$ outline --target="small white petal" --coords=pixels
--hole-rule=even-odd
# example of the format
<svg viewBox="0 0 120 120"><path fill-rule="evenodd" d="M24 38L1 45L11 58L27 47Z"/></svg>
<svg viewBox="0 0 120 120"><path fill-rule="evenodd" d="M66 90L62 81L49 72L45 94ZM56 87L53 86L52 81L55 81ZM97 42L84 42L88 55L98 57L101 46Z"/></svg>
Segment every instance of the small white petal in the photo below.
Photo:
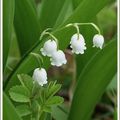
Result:
<svg viewBox="0 0 120 120"><path fill-rule="evenodd" d="M55 66L59 66L58 67L63 65L64 64L68 63L67 62L67 60L66 60L64 52L60 50L57 51L53 53L51 59L50 57L51 65Z"/></svg>
<svg viewBox="0 0 120 120"><path fill-rule="evenodd" d="M102 49L104 42L104 37L102 35L98 34L96 34L95 36L94 34L93 41L93 47L96 47Z"/></svg>
<svg viewBox="0 0 120 120"><path fill-rule="evenodd" d="M47 56L51 57L52 54L56 51L57 51L57 43L53 40L49 40L45 42L43 48L40 49L41 52L43 56Z"/></svg>
<svg viewBox="0 0 120 120"><path fill-rule="evenodd" d="M41 68L36 68L33 73L33 79L37 82L38 82L39 85L44 86L42 85L47 84L47 74L45 69L43 68L39 69Z"/></svg>
<svg viewBox="0 0 120 120"><path fill-rule="evenodd" d="M72 52L78 54L84 54L84 50L86 50L86 45L85 47L86 44L84 38L80 33L79 36L79 40L78 38L78 34L77 33L75 34L71 37L70 45L71 43L70 47L72 48Z"/></svg>

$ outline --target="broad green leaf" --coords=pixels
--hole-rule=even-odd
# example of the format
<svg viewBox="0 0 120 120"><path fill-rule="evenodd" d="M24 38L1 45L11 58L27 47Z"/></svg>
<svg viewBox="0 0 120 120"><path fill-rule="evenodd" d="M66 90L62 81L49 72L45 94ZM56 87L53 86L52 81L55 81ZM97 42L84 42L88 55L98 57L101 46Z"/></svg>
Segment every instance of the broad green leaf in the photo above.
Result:
<svg viewBox="0 0 120 120"><path fill-rule="evenodd" d="M54 28L56 28L61 24L71 15L73 11L73 7L72 0L63 0L65 1L62 8L61 9L61 10L55 23Z"/></svg>
<svg viewBox="0 0 120 120"><path fill-rule="evenodd" d="M30 102L29 95L30 97L29 91L27 91L27 89L25 87L21 86L16 86L12 87L9 91L9 92L11 99L17 102Z"/></svg>
<svg viewBox="0 0 120 120"><path fill-rule="evenodd" d="M14 0L4 0L3 3L3 69L5 67L8 56L9 50L11 39L12 29L13 31L12 26L13 26L14 12Z"/></svg>
<svg viewBox="0 0 120 120"><path fill-rule="evenodd" d="M64 24L66 24L72 22L87 22L91 20L91 18L95 17L95 16L103 7L104 6L109 2L111 1L109 0L103 0L105 1L98 0L100 1L92 0L84 0L75 10L72 14L66 21ZM94 8L92 5L94 5L95 4Z"/></svg>
<svg viewBox="0 0 120 120"><path fill-rule="evenodd" d="M37 12L37 8L35 7L37 7L36 2L35 0L30 0L31 4L35 10L35 12Z"/></svg>
<svg viewBox="0 0 120 120"><path fill-rule="evenodd" d="M74 95L70 112L68 119L69 120L88 120L93 111L96 104L100 98L101 96L104 92L107 86L110 82L116 72L117 68L116 67L117 62L116 55L116 40L113 40L105 47L101 50L92 58L91 59L82 72L78 80L77 85L75 90ZM78 111L80 112L75 112Z"/></svg>
<svg viewBox="0 0 120 120"><path fill-rule="evenodd" d="M31 78L32 77L26 74L20 74L19 73L18 78L23 86L27 88L30 92L31 94L33 87L33 79Z"/></svg>
<svg viewBox="0 0 120 120"><path fill-rule="evenodd" d="M19 115L12 103L5 93L3 93L3 120L22 120Z"/></svg>
<svg viewBox="0 0 120 120"><path fill-rule="evenodd" d="M116 90L117 88L117 74L115 74L107 88L107 90Z"/></svg>
<svg viewBox="0 0 120 120"><path fill-rule="evenodd" d="M91 10L90 5L89 6L90 7L85 7L87 6L85 5L89 3L90 4L90 1L91 0L85 1L88 2L88 3L78 6L76 13L76 9L71 16L67 20L64 24L68 23L67 22L67 21L74 22L84 22L82 21L86 22L89 21L94 17L95 17L98 12L108 3L108 0L100 1L92 0L93 5L94 4L98 4L96 6L95 5L93 10L92 8ZM21 61L20 63L16 68L14 72L13 72L4 86L7 92L9 88L13 85L18 84L18 80L17 79L16 74L21 73L28 73L35 69L35 68L39 66L37 64L36 62L32 56L28 56L30 55L28 53ZM59 39L59 48L63 50L64 49L69 45L69 42L72 35L72 34L76 31L71 28L61 28L57 30L52 33ZM42 46L44 42L40 43L42 44L36 44L32 50L32 52L36 52L39 53L39 50ZM44 59L44 68L48 68L50 64L49 60L46 56ZM78 14L84 14L78 18L77 16L77 11L78 12ZM83 11L83 10L87 10L87 12L83 13L82 13ZM71 19L72 17L73 21ZM63 43L64 40L64 45ZM82 11L81 10L82 7Z"/></svg>
<svg viewBox="0 0 120 120"><path fill-rule="evenodd" d="M55 106L53 107L52 108L52 115L55 120L67 120L68 115L64 109L63 107L62 109L56 106Z"/></svg>
<svg viewBox="0 0 120 120"><path fill-rule="evenodd" d="M23 55L34 45L36 41L38 41L40 33L39 20L38 22L37 13L36 14L35 10L32 5L30 0L16 0L15 3L15 17L14 24L17 37L20 49L21 54Z"/></svg>
<svg viewBox="0 0 120 120"><path fill-rule="evenodd" d="M50 98L49 98L46 103L46 105L50 106L49 105L51 106L52 105L58 105L62 103L63 103L64 99L62 97L58 96L54 96Z"/></svg>
<svg viewBox="0 0 120 120"><path fill-rule="evenodd" d="M26 105L20 105L16 107L17 112L18 112L21 117L28 115L32 114L31 113L31 112L30 108Z"/></svg>
<svg viewBox="0 0 120 120"><path fill-rule="evenodd" d="M7 61L4 72L4 83L6 81L8 76L12 73L13 70L20 60L20 54L17 40L16 35L14 30L13 28L12 34L11 43L10 44L9 53Z"/></svg>
<svg viewBox="0 0 120 120"><path fill-rule="evenodd" d="M61 10L63 5L64 5L65 0L43 0L41 4L42 4L41 8L40 17L39 22L40 20L40 26L42 30L47 29L45 28L53 27Z"/></svg>
<svg viewBox="0 0 120 120"><path fill-rule="evenodd" d="M74 9L75 8L84 1L82 0L72 0L73 4Z"/></svg>

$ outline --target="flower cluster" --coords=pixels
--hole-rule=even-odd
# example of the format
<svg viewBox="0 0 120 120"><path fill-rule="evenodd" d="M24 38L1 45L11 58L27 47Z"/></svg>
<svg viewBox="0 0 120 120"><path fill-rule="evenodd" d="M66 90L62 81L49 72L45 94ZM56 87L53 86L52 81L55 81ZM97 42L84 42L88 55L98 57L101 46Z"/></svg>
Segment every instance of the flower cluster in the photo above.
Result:
<svg viewBox="0 0 120 120"><path fill-rule="evenodd" d="M56 41L54 40L49 40L45 42L43 48L40 49L41 52L43 56L47 56L50 57L51 65L58 66L58 67L62 65L67 63L67 60L66 60L64 52L61 50L57 50L58 47Z"/></svg>
<svg viewBox="0 0 120 120"><path fill-rule="evenodd" d="M84 50L86 50L87 49L85 45L86 45L84 37L80 34L76 34L78 33L74 34L71 38L71 41L70 42L71 46L70 47L72 48L72 52L76 54L84 54ZM94 34L93 41L93 47L96 47L102 49L104 42L104 37L102 35L98 34L96 34L95 36Z"/></svg>
<svg viewBox="0 0 120 120"><path fill-rule="evenodd" d="M76 28L78 32L73 35L72 36L70 42L70 46L72 50L72 53L79 54L84 54L85 50L87 49L86 45L85 40L82 34L80 34L78 25L92 25L98 32L98 34L94 35L93 40L93 47L96 47L102 49L104 42L104 37L100 34L100 30L99 29L95 24L91 23L77 23L73 24L68 24L66 27L72 26ZM56 37L51 34L52 33L47 32L48 29L44 31L43 32L41 35L42 38L45 34L47 34L52 38L50 39L49 39L45 42L43 46L40 50L40 52L41 52L43 56L47 56L50 57L51 65L59 67L59 66L63 66L62 65L67 63L67 61L65 55L63 51L58 49L58 41ZM43 68L36 68L34 71L33 75L33 79L39 83L39 85L44 86L42 85L47 84L47 74L45 69Z"/></svg>

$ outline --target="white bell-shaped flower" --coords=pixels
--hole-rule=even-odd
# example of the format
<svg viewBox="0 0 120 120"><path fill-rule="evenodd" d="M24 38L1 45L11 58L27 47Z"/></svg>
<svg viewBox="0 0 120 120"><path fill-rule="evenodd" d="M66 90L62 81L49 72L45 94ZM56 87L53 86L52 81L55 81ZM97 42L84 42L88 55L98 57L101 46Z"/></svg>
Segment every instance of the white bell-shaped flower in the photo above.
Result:
<svg viewBox="0 0 120 120"><path fill-rule="evenodd" d="M40 49L40 50L42 53L42 55L51 57L52 54L56 51L57 51L57 43L53 40L49 39L51 40L46 41L44 44L43 48Z"/></svg>
<svg viewBox="0 0 120 120"><path fill-rule="evenodd" d="M104 37L102 35L98 34L96 34L95 36L94 34L93 41L93 47L96 47L102 49L104 42Z"/></svg>
<svg viewBox="0 0 120 120"><path fill-rule="evenodd" d="M86 50L86 46L85 46L86 44L85 43L84 37L80 33L78 38L78 34L77 33L75 34L71 37L71 41L70 42L71 45L70 46L72 48L72 52L77 54L84 54L84 50ZM79 39L78 39L79 38Z"/></svg>
<svg viewBox="0 0 120 120"><path fill-rule="evenodd" d="M43 68L36 68L33 73L33 78L40 86L44 86L42 85L47 84L47 74L45 69Z"/></svg>
<svg viewBox="0 0 120 120"><path fill-rule="evenodd" d="M51 65L55 66L59 66L58 67L62 65L67 63L67 62L64 52L60 50L59 50L55 52L54 52L51 58L50 57Z"/></svg>

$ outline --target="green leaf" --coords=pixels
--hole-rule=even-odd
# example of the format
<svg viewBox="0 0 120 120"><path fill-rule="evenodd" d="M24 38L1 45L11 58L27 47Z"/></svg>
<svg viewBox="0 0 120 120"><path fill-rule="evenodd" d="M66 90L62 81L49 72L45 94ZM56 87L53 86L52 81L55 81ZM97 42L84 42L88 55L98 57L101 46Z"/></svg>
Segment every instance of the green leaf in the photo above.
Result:
<svg viewBox="0 0 120 120"><path fill-rule="evenodd" d="M51 106L45 106L43 109L44 113L45 112L51 113L52 111Z"/></svg>
<svg viewBox="0 0 120 120"><path fill-rule="evenodd" d="M58 28L58 26L62 24L72 13L73 11L73 7L72 0L64 0L64 2L63 7L62 7L57 19L55 23L54 28Z"/></svg>
<svg viewBox="0 0 120 120"><path fill-rule="evenodd" d="M117 88L117 74L115 74L115 75L112 79L110 83L107 88L107 90L116 90Z"/></svg>
<svg viewBox="0 0 120 120"><path fill-rule="evenodd" d="M44 88L40 86L36 81L33 86L32 92L32 96L35 100L35 98L39 98L41 93L44 91ZM41 99L42 99L42 98L41 97Z"/></svg>
<svg viewBox="0 0 120 120"><path fill-rule="evenodd" d="M39 22L37 16L37 14L32 4L31 5L31 0L16 0L15 3L15 17L14 24L17 37L20 49L21 54L23 55L34 45L36 41L38 41L40 35L40 31Z"/></svg>
<svg viewBox="0 0 120 120"><path fill-rule="evenodd" d="M33 86L33 79L31 78L32 77L26 74L20 74L19 73L18 78L23 86L27 88L30 92L32 92Z"/></svg>
<svg viewBox="0 0 120 120"><path fill-rule="evenodd" d="M96 104L100 98L101 96L104 92L107 86L110 82L112 77L113 77L117 70L116 67L117 62L116 55L117 55L116 50L116 40L113 40L105 47L101 50L91 59L82 72L78 80L77 85L75 90L74 95L70 112L68 120L79 120L77 119L84 120L88 120L93 111ZM80 112L75 112L78 111Z"/></svg>
<svg viewBox="0 0 120 120"><path fill-rule="evenodd" d="M31 108L32 108L32 113L34 114L32 114L34 118L38 118L37 117L39 113L39 104L37 100L33 100Z"/></svg>
<svg viewBox="0 0 120 120"><path fill-rule="evenodd" d="M81 4L77 7L70 17L68 18L64 24L67 24L71 22L79 22L80 19L80 22L86 22L90 21L94 16L95 18L95 16L107 3L111 0L106 0L102 1L98 0L100 1L92 0L83 0ZM92 5L94 5L95 4L94 8Z"/></svg>
<svg viewBox="0 0 120 120"><path fill-rule="evenodd" d="M72 0L73 2L73 7L75 8L84 1L82 0Z"/></svg>
<svg viewBox="0 0 120 120"><path fill-rule="evenodd" d="M39 22L40 20L40 26L42 30L43 30L49 27L53 27L57 19L57 17L58 17L61 10L65 1L66 0L48 0L50 1L46 0L43 0L41 4L42 4L41 8L40 17Z"/></svg>
<svg viewBox="0 0 120 120"><path fill-rule="evenodd" d="M117 108L115 108L114 115L114 120L117 120Z"/></svg>
<svg viewBox="0 0 120 120"><path fill-rule="evenodd" d="M4 92L3 95L3 120L22 120L19 115L12 103L8 97Z"/></svg>
<svg viewBox="0 0 120 120"><path fill-rule="evenodd" d="M72 22L80 22L84 21L85 22L89 21L94 17L96 16L97 12L101 11L99 10L101 9L107 4L108 0L100 1L98 1L94 0L93 4L97 4L92 11L91 7L90 9L90 5L88 5L89 7L86 7L86 4L90 4L90 0L85 1L88 2L88 3L78 6L77 10L78 14L84 14L78 18L80 19L78 19L76 11L75 13L74 11L75 15L74 17L72 13L72 15L69 19L66 20L69 21L70 18L71 23ZM5 82L4 88L5 88L7 92L9 88L13 85L18 84L18 83L17 79L16 74L21 73L28 73L35 69L37 66L38 68L38 66L36 62L32 56L28 56L30 55L28 54L23 58L25 59L22 59L20 63L16 68L14 72L13 72L6 83ZM68 28L62 29L61 28L57 30L52 33L59 39L59 47L62 51L64 49L68 46L70 39L72 35L72 34L76 31L70 28ZM35 45L33 50L32 48L32 52L39 53L39 50L42 46L44 42L43 42L39 44ZM48 68L50 64L49 59L45 57L44 60L44 68ZM82 13L81 8L88 11L89 12ZM71 19L72 18L75 20L71 21ZM67 22L65 23L64 24L68 23ZM63 43L64 40L64 45ZM79 7L79 11L78 9Z"/></svg>
<svg viewBox="0 0 120 120"><path fill-rule="evenodd" d="M28 115L32 114L31 113L31 112L30 108L26 105L20 105L16 107L17 112L18 112L21 117Z"/></svg>
<svg viewBox="0 0 120 120"><path fill-rule="evenodd" d="M60 109L59 107L55 106L53 107L52 108L52 115L55 120L67 120L68 115L64 110L64 108Z"/></svg>
<svg viewBox="0 0 120 120"><path fill-rule="evenodd" d="M13 28L12 30L13 25L14 13L14 0L4 0L3 3L3 15L4 13L3 18L3 69L5 67L8 56L9 50L11 39L12 35L11 37L12 33Z"/></svg>
<svg viewBox="0 0 120 120"><path fill-rule="evenodd" d="M16 86L12 87L9 91L9 92L11 99L17 102L30 102L29 95L30 97L30 95L26 88L22 86Z"/></svg>
<svg viewBox="0 0 120 120"><path fill-rule="evenodd" d="M36 3L36 1L34 0L30 0L31 4L35 10L36 13L37 11L36 6L37 8Z"/></svg>
<svg viewBox="0 0 120 120"><path fill-rule="evenodd" d="M48 113L46 117L46 120L52 120L52 117L50 113Z"/></svg>
<svg viewBox="0 0 120 120"><path fill-rule="evenodd" d="M56 105L58 105L64 102L64 99L62 97L58 96L54 96L50 98L49 98L46 103L47 106Z"/></svg>
<svg viewBox="0 0 120 120"><path fill-rule="evenodd" d="M47 96L46 94L47 98L48 98L54 95L60 90L61 86L61 84L56 84L54 85L53 85L47 88L47 94L46 92Z"/></svg>

